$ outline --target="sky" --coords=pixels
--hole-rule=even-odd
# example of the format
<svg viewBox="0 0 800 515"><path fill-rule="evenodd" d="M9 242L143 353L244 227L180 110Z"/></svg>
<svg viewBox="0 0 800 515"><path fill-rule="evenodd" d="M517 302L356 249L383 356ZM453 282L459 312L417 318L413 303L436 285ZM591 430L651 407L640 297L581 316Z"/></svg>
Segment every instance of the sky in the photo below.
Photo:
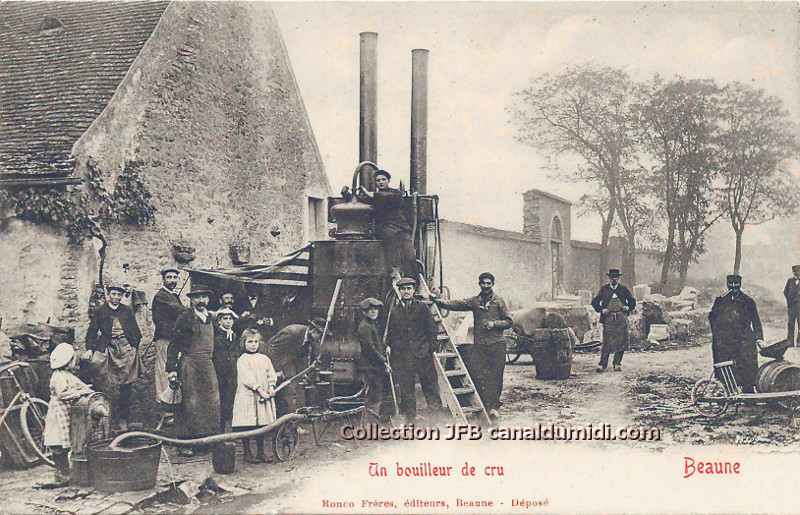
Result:
<svg viewBox="0 0 800 515"><path fill-rule="evenodd" d="M796 2L764 3L749 2L656 4L596 2L491 2L331 3L280 2L272 4L334 192L349 183L358 160L359 76L359 31L378 31L378 164L393 173L394 180L409 181L411 49L429 48L428 190L441 196L440 211L444 218L504 229L522 230L522 193L535 187L576 202L586 190L585 185L565 184L536 150L519 142L507 110L519 92L535 77L587 62L624 68L635 78L646 79L657 73L665 77L712 78L722 85L736 79L757 86L780 98L798 120L800 80L797 58L799 20ZM573 212L572 238L599 242L599 220L577 217ZM578 165L578 161L568 159L559 163L562 171Z"/></svg>

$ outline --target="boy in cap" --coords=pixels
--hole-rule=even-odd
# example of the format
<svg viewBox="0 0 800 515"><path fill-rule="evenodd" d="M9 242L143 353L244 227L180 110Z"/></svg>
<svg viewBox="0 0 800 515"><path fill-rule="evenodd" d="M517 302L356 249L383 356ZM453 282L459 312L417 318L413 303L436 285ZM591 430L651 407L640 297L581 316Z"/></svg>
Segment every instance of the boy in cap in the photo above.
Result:
<svg viewBox="0 0 800 515"><path fill-rule="evenodd" d="M99 378L98 386L111 400L113 414L120 429L127 430L133 386L140 374L138 350L141 338L141 333L133 311L130 307L121 303L126 290L123 286L113 283L107 286L107 302L93 312L85 339L87 351L91 351L91 361Z"/></svg>
<svg viewBox="0 0 800 515"><path fill-rule="evenodd" d="M731 360L734 361L734 374L744 393L754 392L758 366L758 344L763 342L763 330L755 301L741 291L742 279L740 275L733 274L726 277L728 292L722 296L717 297L709 314L709 319L712 332L712 356L715 364Z"/></svg>
<svg viewBox="0 0 800 515"><path fill-rule="evenodd" d="M215 334L213 355L212 359L217 378L220 401L220 432L230 432L232 428L233 406L237 385L237 361L239 357L238 339L233 329L235 319L239 317L231 309L223 308L216 312L217 324Z"/></svg>
<svg viewBox="0 0 800 515"><path fill-rule="evenodd" d="M793 276L787 280L783 293L786 299L788 315L787 340L793 346L797 343L795 329L797 323L800 318L800 265L796 265L792 267Z"/></svg>
<svg viewBox="0 0 800 515"><path fill-rule="evenodd" d="M383 242L386 258L392 269L391 275L396 280L401 276L413 278L417 276L416 254L412 240L412 230L404 214L403 198L400 190L389 187L391 176L386 170L377 170L374 175L377 190L373 192L360 188L359 195L364 202L373 205L375 209L375 227L376 237Z"/></svg>
<svg viewBox="0 0 800 515"><path fill-rule="evenodd" d="M357 337L361 347L361 366L367 390L365 404L370 413L377 414L380 423L386 424L390 423L391 407L391 384L389 375L391 371L388 360L388 349L382 340L378 324L378 319L383 303L371 297L363 300L358 304L364 317L359 324L357 331Z"/></svg>
<svg viewBox="0 0 800 515"><path fill-rule="evenodd" d="M405 276L397 282L396 286L401 296L388 314L387 331L387 343L391 349L391 362L400 398L400 409L406 418L406 424L414 423L417 415L415 392L417 376L429 409L436 412L442 409L437 377L433 360L433 354L438 347L436 324L427 306L413 297L417 281Z"/></svg>
<svg viewBox="0 0 800 515"><path fill-rule="evenodd" d="M607 275L609 283L602 286L596 296L592 299L591 304L595 311L600 313L600 322L603 326L603 340L600 361L598 365L597 372L601 373L607 368L609 356L613 352L613 371L621 371L621 363L624 352L627 348L629 343L628 316L636 308L636 300L627 287L619 283L621 272L617 269L610 269Z"/></svg>

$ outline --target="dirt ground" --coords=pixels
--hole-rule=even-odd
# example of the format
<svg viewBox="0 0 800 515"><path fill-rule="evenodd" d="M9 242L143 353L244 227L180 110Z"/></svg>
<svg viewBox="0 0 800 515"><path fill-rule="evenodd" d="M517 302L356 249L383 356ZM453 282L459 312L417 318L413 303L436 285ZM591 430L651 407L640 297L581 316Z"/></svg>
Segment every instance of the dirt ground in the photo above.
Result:
<svg viewBox="0 0 800 515"><path fill-rule="evenodd" d="M535 379L535 369L527 355L506 368L500 426L524 426L536 422L575 426L604 423L619 426L658 427L661 432L661 441L635 443L655 451L674 445L702 445L724 443L761 446L768 449L785 450L799 448L800 434L790 423L786 410L768 406L749 406L731 410L720 419L708 420L698 416L690 404L690 394L693 383L711 373L710 335L703 335L683 344L660 346L655 350L629 352L625 355L622 372L596 373L597 353L578 354L573 362L572 377L562 381L542 381ZM46 487L52 478L52 470L42 465L26 471L3 471L0 475L0 498L4 511L32 513L107 514L136 513L190 513L289 512L314 482L338 470L343 464L399 451L413 442L350 442L341 440L334 426L317 447L310 435L302 437L297 458L285 463L245 464L238 455L235 473L223 476L213 473L209 455L189 459L176 457L172 448L162 458L157 488L151 491L120 494L104 494L88 489ZM783 327L775 322L766 327L767 341L775 341L782 336ZM174 491L167 492L171 481L186 481L184 488L191 498ZM786 354L786 360L800 363L800 349L792 348ZM586 445L609 445L601 442L585 442ZM213 482L202 485L209 477Z"/></svg>

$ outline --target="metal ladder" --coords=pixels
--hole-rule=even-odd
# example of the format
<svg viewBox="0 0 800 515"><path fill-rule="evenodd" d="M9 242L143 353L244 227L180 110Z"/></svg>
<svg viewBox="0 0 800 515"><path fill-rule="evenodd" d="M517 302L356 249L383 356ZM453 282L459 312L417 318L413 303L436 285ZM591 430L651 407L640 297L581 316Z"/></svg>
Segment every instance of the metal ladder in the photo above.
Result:
<svg viewBox="0 0 800 515"><path fill-rule="evenodd" d="M481 400L455 343L443 322L443 318L439 309L434 302L425 300L437 326L437 339L439 343L438 352L434 352L434 362L437 373L440 394L444 403L458 423L466 424L471 423L486 426L491 425L491 421ZM430 290L424 277L421 273L419 279L419 290L425 299L429 299Z"/></svg>

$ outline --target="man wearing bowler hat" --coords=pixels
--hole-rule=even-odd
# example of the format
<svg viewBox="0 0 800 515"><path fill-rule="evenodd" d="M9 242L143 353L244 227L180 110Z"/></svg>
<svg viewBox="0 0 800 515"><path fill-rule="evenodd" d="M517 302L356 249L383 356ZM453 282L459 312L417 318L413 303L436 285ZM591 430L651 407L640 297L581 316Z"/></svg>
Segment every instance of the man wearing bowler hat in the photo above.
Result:
<svg viewBox="0 0 800 515"><path fill-rule="evenodd" d="M169 346L166 367L170 381L179 380L181 384L182 402L176 414L176 426L179 436L186 438L196 438L218 433L220 422L220 401L218 383L213 361L214 339L214 325L213 318L207 309L211 291L203 285L192 283L191 291L187 294L193 307L181 314L175 323L172 340ZM180 454L188 456L194 455L192 451L180 447Z"/></svg>
<svg viewBox="0 0 800 515"><path fill-rule="evenodd" d="M433 356L438 347L437 326L427 306L413 297L417 281L409 277L403 277L396 284L400 297L389 313L387 325L387 344L391 350L390 363L394 372L393 377L398 389L400 409L406 419L406 424L414 423L417 415L415 389L418 377L428 408L436 413L442 408Z"/></svg>
<svg viewBox="0 0 800 515"><path fill-rule="evenodd" d="M788 318L788 326L787 339L793 347L797 342L796 337L795 328L800 318L800 265L792 266L793 276L788 279L783 292L787 302Z"/></svg>
<svg viewBox="0 0 800 515"><path fill-rule="evenodd" d="M600 313L600 321L603 326L603 338L600 361L596 372L604 372L608 365L609 356L613 352L613 371L621 371L621 363L623 355L629 344L628 315L636 308L636 300L627 287L619 283L621 272L617 269L610 269L608 273L609 283L602 286L597 294L593 299L591 303L596 312Z"/></svg>
<svg viewBox="0 0 800 515"><path fill-rule="evenodd" d="M728 292L716 298L709 315L709 319L712 332L712 356L715 364L732 360L734 364L734 374L744 393L753 393L758 369L758 344L763 341L763 330L755 301L741 291L742 279L740 275L728 275L726 279ZM717 379L724 380L719 375Z"/></svg>
<svg viewBox="0 0 800 515"><path fill-rule="evenodd" d="M166 268L161 270L162 281L163 285L154 296L151 309L153 322L155 327L153 341L156 355L155 378L156 398L161 399L164 392L169 386L166 369L167 349L172 338L172 332L178 317L186 308L182 303L177 290L179 271L174 268Z"/></svg>
<svg viewBox="0 0 800 515"><path fill-rule="evenodd" d="M363 201L374 206L375 210L375 223L376 237L382 241L387 261L392 268L391 275L396 281L400 276L413 278L417 277L416 255L412 240L412 230L404 214L402 193L397 189L389 187L391 176L386 170L379 170L374 173L377 190L373 192L360 188L359 193Z"/></svg>
<svg viewBox="0 0 800 515"><path fill-rule="evenodd" d="M130 402L134 384L140 374L140 363L138 352L141 337L141 333L132 309L120 302L127 291L122 285L112 283L107 285L107 302L92 313L86 336L86 344L87 354L98 381L97 387L110 398L112 406L112 414L121 430L126 430L130 413Z"/></svg>
<svg viewBox="0 0 800 515"><path fill-rule="evenodd" d="M478 282L480 289L479 295L463 300L433 300L438 306L453 311L472 311L474 321L474 344L461 347L464 362L490 418L495 419L499 418L500 397L502 393L506 343L503 332L512 326L512 320L506 302L493 291L495 279L492 273L485 272L479 275Z"/></svg>

